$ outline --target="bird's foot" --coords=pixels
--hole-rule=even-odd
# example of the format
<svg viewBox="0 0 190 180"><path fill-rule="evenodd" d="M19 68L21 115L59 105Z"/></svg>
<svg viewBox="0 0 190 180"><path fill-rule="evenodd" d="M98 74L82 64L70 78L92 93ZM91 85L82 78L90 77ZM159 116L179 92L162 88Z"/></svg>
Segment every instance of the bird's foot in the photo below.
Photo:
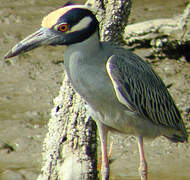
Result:
<svg viewBox="0 0 190 180"><path fill-rule="evenodd" d="M109 180L109 167L102 167L101 173L102 179L103 180Z"/></svg>
<svg viewBox="0 0 190 180"><path fill-rule="evenodd" d="M108 157L109 163L110 163L112 155L113 145L114 142L112 141L110 144L110 149L109 150Z"/></svg>
<svg viewBox="0 0 190 180"><path fill-rule="evenodd" d="M139 172L141 179L142 180L147 180L147 165L146 161L141 161L140 164L139 168Z"/></svg>
<svg viewBox="0 0 190 180"><path fill-rule="evenodd" d="M103 161L101 164L101 158L98 158L98 167L97 167L99 172L101 172L101 176L100 174L101 178L99 179L104 180L108 180L109 178L109 166L107 167L106 163L105 165Z"/></svg>
<svg viewBox="0 0 190 180"><path fill-rule="evenodd" d="M101 174L102 180L108 180L109 178L109 165L107 168L107 162L106 164L107 161L101 163L102 159L102 157L101 157L99 158L98 159L98 166L97 166L99 171L100 170L101 170ZM112 141L110 145L110 147L108 155L108 165L114 161L114 159L111 159L112 155L113 141ZM104 164L105 162L105 165L102 164Z"/></svg>

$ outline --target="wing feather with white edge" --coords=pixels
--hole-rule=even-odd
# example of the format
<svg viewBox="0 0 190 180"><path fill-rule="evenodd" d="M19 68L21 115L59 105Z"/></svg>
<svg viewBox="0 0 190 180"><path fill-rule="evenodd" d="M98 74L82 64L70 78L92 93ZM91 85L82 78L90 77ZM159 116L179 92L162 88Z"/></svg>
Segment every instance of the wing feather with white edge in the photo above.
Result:
<svg viewBox="0 0 190 180"><path fill-rule="evenodd" d="M124 104L130 111L135 111L145 117L146 117L155 124L160 125L167 127L174 128L183 132L186 132L183 122L180 115L179 111L175 105L166 87L160 78L156 74L150 66L144 62L137 56L131 57L132 59L128 60L123 57L112 55L108 60L106 66L108 74L111 80L115 90L115 92L120 103Z"/></svg>

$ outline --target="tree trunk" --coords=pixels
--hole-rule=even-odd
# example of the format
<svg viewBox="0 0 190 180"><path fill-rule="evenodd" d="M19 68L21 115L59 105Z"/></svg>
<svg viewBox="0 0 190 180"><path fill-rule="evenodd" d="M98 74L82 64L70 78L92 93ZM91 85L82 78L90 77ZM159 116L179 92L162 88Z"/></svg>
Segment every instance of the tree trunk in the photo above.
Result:
<svg viewBox="0 0 190 180"><path fill-rule="evenodd" d="M100 36L102 40L116 42L114 43L119 44L123 42L123 34L125 30L126 24L127 26L128 19L130 12L132 3L131 0L88 0L87 3L88 4L92 5L97 12L97 19L99 20L100 24L100 30L101 28Z"/></svg>
<svg viewBox="0 0 190 180"><path fill-rule="evenodd" d="M43 148L43 162L41 172L37 180L91 180L97 179L97 156L96 152L97 148L96 135L96 124L87 114L85 107L85 103L77 93L72 88L67 75L65 75L58 96L54 100L54 107L51 113L51 118L48 124L48 132L44 141ZM113 41L120 43L122 42L122 37L127 21L131 6L131 0L90 0L86 2L94 7L97 13L97 17L101 22L100 26L102 39Z"/></svg>
<svg viewBox="0 0 190 180"><path fill-rule="evenodd" d="M81 98L73 89L71 85L67 76L63 77L63 84L60 89L59 94L54 100L55 105L51 113L51 118L48 124L48 132L44 141L43 150L43 163L42 172L38 178L38 180L45 180L49 179L54 180L70 180L93 179L97 176L96 163L97 165L96 156L96 125L94 121L86 115L86 110L84 106L84 102Z"/></svg>

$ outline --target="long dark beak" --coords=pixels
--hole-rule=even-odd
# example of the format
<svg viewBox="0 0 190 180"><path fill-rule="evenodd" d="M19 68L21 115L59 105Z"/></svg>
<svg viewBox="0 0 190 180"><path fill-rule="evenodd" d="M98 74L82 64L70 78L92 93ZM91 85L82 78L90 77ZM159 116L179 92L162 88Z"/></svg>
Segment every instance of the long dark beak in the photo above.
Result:
<svg viewBox="0 0 190 180"><path fill-rule="evenodd" d="M17 44L5 55L5 59L13 57L25 52L29 51L40 46L44 45L48 45L50 44L56 39L57 35L56 33L49 29L43 27L39 29L39 30L27 37L23 40Z"/></svg>

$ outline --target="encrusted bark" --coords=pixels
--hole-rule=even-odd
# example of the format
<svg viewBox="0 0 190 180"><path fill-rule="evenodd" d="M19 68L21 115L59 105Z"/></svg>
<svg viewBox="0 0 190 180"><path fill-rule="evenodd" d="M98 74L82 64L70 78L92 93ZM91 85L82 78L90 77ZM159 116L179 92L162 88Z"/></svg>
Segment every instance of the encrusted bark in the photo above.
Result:
<svg viewBox="0 0 190 180"><path fill-rule="evenodd" d="M96 164L96 127L95 122L90 119L86 114L86 110L84 106L84 102L79 95L75 93L66 75L63 80L63 84L60 89L59 95L54 100L55 107L52 110L51 114L51 118L48 124L48 132L44 141L43 151L44 149L43 158L44 162L43 163L42 172L38 179L39 180L45 180L49 179L54 180L60 179L61 180L69 180L94 179L94 177L97 177Z"/></svg>
<svg viewBox="0 0 190 180"><path fill-rule="evenodd" d="M100 35L102 40L115 42L115 43L119 44L123 42L123 34L126 26L128 22L128 19L130 12L132 4L131 0L88 0L87 3L87 4L91 4L96 7L97 15L97 17L100 23L100 28L101 30Z"/></svg>
<svg viewBox="0 0 190 180"><path fill-rule="evenodd" d="M164 57L172 58L176 58L185 57L186 61L190 61L190 4L188 4L184 11L181 15L176 16L172 18L156 19L138 23L134 24L128 25L125 30L124 37L125 43L130 46L137 47L152 47L153 49L152 55L155 56L159 58L166 58Z"/></svg>
<svg viewBox="0 0 190 180"><path fill-rule="evenodd" d="M97 179L97 158L96 151L97 147L96 138L96 126L94 121L87 115L83 100L81 98L72 88L66 75L65 74L58 96L54 100L55 105L51 113L51 118L48 124L48 132L44 141L43 148L43 161L41 173L37 180L93 180ZM116 42L121 42L121 35L124 30L131 5L128 0L111 0L107 1L95 0L86 2L96 8L98 19L104 21L101 23L103 39L112 40ZM100 12L103 13L100 19Z"/></svg>

